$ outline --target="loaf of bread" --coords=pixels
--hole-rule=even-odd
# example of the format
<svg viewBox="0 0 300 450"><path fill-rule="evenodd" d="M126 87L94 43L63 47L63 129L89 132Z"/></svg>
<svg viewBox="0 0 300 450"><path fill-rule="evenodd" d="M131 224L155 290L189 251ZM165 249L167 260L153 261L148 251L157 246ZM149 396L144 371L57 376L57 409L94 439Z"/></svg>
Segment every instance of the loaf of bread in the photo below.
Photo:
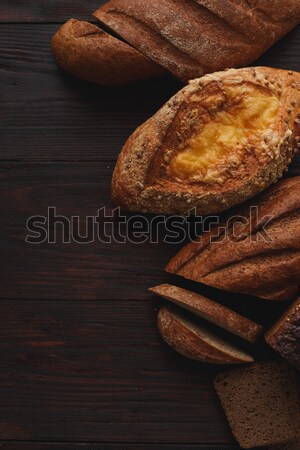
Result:
<svg viewBox="0 0 300 450"><path fill-rule="evenodd" d="M266 341L270 346L280 353L280 355L292 364L300 371L300 296L279 320L275 324L268 332L266 335Z"/></svg>
<svg viewBox="0 0 300 450"><path fill-rule="evenodd" d="M71 75L76 76L84 80L102 85L113 86L124 85L132 83L136 81L151 78L164 74L164 69L156 64L151 60L124 42L107 33L97 26L84 21L79 21L71 18L67 23L64 24L54 36L52 42L52 48L53 54L59 66Z"/></svg>
<svg viewBox="0 0 300 450"><path fill-rule="evenodd" d="M293 370L283 364L275 362L261 362L245 367L235 369L219 374L215 380L215 387L234 435L241 447L246 449L256 447L287 443L294 440L298 437L300 419L297 387L295 374Z"/></svg>
<svg viewBox="0 0 300 450"><path fill-rule="evenodd" d="M178 287L167 284L164 284L148 289L152 292L202 318L252 343L256 342L263 330L263 327L230 309L201 295L195 293Z"/></svg>
<svg viewBox="0 0 300 450"><path fill-rule="evenodd" d="M192 79L214 71L223 70L228 67L238 67L245 66L252 62L280 38L300 22L300 5L298 0L246 0L152 0L148 2L144 0L111 0L95 12L94 16L135 48L163 67L175 76L185 82Z"/></svg>
<svg viewBox="0 0 300 450"><path fill-rule="evenodd" d="M202 76L203 74L227 68L248 65L300 22L300 6L298 0L242 0L151 0L151 3L144 0L112 0L93 13L105 30L111 30L112 36L95 25L72 20L62 27L53 40L53 53L58 64L69 73L80 78L100 84L112 86L126 84L166 73L170 73L185 82L190 79Z"/></svg>
<svg viewBox="0 0 300 450"><path fill-rule="evenodd" d="M244 293L270 300L291 300L300 290L300 177L294 177L282 181L245 205L232 212L233 220L226 221L222 224L212 229L202 237L186 246L171 260L166 269L169 272L227 291Z"/></svg>
<svg viewBox="0 0 300 450"><path fill-rule="evenodd" d="M253 362L252 356L242 350L237 346L229 342L213 332L186 317L168 306L162 306L159 311L157 320L159 332L166 343L172 347L175 351L188 358L202 362L217 364L239 364Z"/></svg>
<svg viewBox="0 0 300 450"><path fill-rule="evenodd" d="M112 182L112 199L115 204L132 211L173 214L187 214L192 208L199 214L218 213L242 202L257 194L280 178L300 146L300 73L286 71L263 67L235 69L207 75L200 79L193 80L189 85L179 92L151 118L134 132L125 145L118 159Z"/></svg>

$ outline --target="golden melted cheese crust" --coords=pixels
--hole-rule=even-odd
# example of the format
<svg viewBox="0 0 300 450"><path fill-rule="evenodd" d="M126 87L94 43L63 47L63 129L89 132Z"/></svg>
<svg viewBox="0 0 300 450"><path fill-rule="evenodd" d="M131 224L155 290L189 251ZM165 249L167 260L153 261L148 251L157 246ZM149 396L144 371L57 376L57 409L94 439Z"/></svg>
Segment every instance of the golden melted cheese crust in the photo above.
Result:
<svg viewBox="0 0 300 450"><path fill-rule="evenodd" d="M193 181L198 181L206 183L221 183L226 172L228 177L232 169L237 168L243 160L243 154L253 148L263 147L262 143L265 135L272 134L275 127L277 117L279 112L280 102L279 98L267 90L261 89L254 85L247 85L223 86L224 104L216 108L213 104L209 105L209 112L193 134L184 144L182 148L175 154L170 163L170 174L182 180Z"/></svg>

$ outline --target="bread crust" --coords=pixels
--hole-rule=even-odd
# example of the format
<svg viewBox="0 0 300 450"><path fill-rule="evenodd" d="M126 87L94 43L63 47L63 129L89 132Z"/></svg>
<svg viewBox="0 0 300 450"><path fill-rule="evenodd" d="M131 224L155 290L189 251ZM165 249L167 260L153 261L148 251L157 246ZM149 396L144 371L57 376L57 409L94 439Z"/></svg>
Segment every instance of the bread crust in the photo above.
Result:
<svg viewBox="0 0 300 450"><path fill-rule="evenodd" d="M112 201L127 210L155 213L176 214L187 214L193 207L198 214L210 214L220 212L241 203L259 193L280 178L290 163L299 146L300 132L299 120L300 106L300 74L266 67L233 69L208 75L193 81L174 96L151 118L134 132L125 145L118 159L112 182ZM215 100L220 95L225 106L227 101L223 91L226 86L235 87L251 86L277 95L280 101L280 109L277 119L275 131L268 143L262 142L254 152L250 147L238 168L227 167L223 180L215 183L181 181L170 175L168 171L170 158L176 153L182 144L193 133L193 126L206 118L205 114Z"/></svg>
<svg viewBox="0 0 300 450"><path fill-rule="evenodd" d="M164 340L176 351L186 357L197 361L218 364L239 364L253 362L253 358L245 352L221 339L183 317L168 307L162 306L159 311L157 320L159 332Z"/></svg>
<svg viewBox="0 0 300 450"><path fill-rule="evenodd" d="M184 247L167 265L166 271L227 291L244 293L270 300L290 300L296 295L300 288L300 177L294 177L283 181L270 188L258 197L250 201L245 205L233 211L232 217L240 217L244 219L238 228L232 223L226 221L218 227L205 234L204 239L200 238ZM256 215L250 215L251 207L256 207Z"/></svg>
<svg viewBox="0 0 300 450"><path fill-rule="evenodd" d="M151 0L151 7L146 0L110 0L94 13L95 17L136 48L184 82L211 72L222 70L228 67L241 67L250 64L279 39L300 22L300 8L298 0L246 1L232 0Z"/></svg>
<svg viewBox="0 0 300 450"><path fill-rule="evenodd" d="M292 364L300 371L300 296L288 309L285 313L266 334L266 342L284 358Z"/></svg>
<svg viewBox="0 0 300 450"><path fill-rule="evenodd" d="M84 21L80 21L71 19L63 25L54 36L52 40L52 51L58 65L71 75L75 76L87 81L102 85L111 86L117 86L129 84L137 81L163 75L166 71L151 60L127 44L105 32L97 26Z"/></svg>
<svg viewBox="0 0 300 450"><path fill-rule="evenodd" d="M222 328L252 343L256 342L263 330L263 327L230 309L203 296L179 287L167 284L163 284L149 289L149 291L154 293L197 315Z"/></svg>

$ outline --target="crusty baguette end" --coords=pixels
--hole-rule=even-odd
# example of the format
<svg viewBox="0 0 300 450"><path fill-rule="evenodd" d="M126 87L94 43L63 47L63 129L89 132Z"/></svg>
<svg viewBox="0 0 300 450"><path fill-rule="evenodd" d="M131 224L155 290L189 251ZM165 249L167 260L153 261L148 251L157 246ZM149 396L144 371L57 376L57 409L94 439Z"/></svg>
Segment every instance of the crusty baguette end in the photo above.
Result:
<svg viewBox="0 0 300 450"><path fill-rule="evenodd" d="M97 26L84 21L80 21L71 19L63 25L54 36L52 40L52 48L53 54L58 65L67 72L72 75L87 81L102 85L111 86L119 86L133 83L137 81L159 76L164 74L165 70L126 43L112 36Z"/></svg>

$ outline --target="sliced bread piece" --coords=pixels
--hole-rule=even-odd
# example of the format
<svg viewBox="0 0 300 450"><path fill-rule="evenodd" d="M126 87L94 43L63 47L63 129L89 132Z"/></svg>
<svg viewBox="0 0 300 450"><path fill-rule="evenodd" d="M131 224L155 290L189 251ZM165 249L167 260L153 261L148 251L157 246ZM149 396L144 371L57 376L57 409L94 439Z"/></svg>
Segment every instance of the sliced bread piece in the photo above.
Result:
<svg viewBox="0 0 300 450"><path fill-rule="evenodd" d="M175 311L170 307L164 306L160 308L158 316L158 328L163 339L176 351L186 357L195 360L203 362L219 364L236 364L253 362L253 357L220 337L216 334L185 317Z"/></svg>
<svg viewBox="0 0 300 450"><path fill-rule="evenodd" d="M195 293L178 287L167 284L163 284L149 289L152 292L203 318L214 324L219 326L228 331L252 343L256 342L263 330L263 327L248 319L242 316L228 308L201 295Z"/></svg>
<svg viewBox="0 0 300 450"><path fill-rule="evenodd" d="M224 372L217 376L214 384L224 410L234 435L242 448L248 448L288 443L296 439L298 435L300 422L298 397L295 373L293 369L284 364L275 362L259 362L244 368L240 368Z"/></svg>
<svg viewBox="0 0 300 450"><path fill-rule="evenodd" d="M267 333L265 337L268 344L279 353L284 358L292 364L300 371L300 296Z"/></svg>

